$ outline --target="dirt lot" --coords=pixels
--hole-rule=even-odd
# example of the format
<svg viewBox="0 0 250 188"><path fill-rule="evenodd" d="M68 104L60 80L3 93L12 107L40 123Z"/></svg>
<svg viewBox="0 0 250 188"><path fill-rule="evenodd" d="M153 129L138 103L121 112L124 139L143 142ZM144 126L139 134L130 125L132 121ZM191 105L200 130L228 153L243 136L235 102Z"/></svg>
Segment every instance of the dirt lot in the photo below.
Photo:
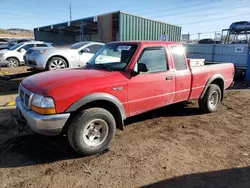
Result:
<svg viewBox="0 0 250 188"><path fill-rule="evenodd" d="M19 84L23 78L32 74L34 74L31 72L26 70L30 69L26 66L19 66L21 67L14 68L0 67L0 107L4 105L8 102L12 101L16 98L17 94L17 89ZM11 81L8 81L8 79L11 79Z"/></svg>
<svg viewBox="0 0 250 188"><path fill-rule="evenodd" d="M102 154L88 157L81 157L70 148L66 137L47 137L31 133L13 136L16 128L11 115L15 109L3 107L0 111L0 181L3 187L36 187L137 187L181 187L186 188L197 187L214 188L218 187L245 188L250 188L250 115L250 91L242 84L237 84L235 89L228 91L225 99L216 113L212 114L202 114L194 101L187 104L178 104L138 116L128 120L124 131L117 131L116 136L109 151ZM21 80L8 83L1 83L0 88L8 88L5 93L16 94L16 85ZM0 95L4 94L3 89Z"/></svg>

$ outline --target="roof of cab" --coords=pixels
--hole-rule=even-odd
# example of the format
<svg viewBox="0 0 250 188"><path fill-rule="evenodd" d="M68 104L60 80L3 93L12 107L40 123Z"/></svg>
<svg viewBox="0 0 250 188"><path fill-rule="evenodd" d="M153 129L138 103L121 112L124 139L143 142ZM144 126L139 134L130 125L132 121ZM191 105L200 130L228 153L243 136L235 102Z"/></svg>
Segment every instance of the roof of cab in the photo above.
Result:
<svg viewBox="0 0 250 188"><path fill-rule="evenodd" d="M138 44L142 45L140 44L144 45L142 44L149 45L165 45L178 44L182 44L178 42L166 41L116 41L114 42L110 42L112 43L116 43L131 44Z"/></svg>

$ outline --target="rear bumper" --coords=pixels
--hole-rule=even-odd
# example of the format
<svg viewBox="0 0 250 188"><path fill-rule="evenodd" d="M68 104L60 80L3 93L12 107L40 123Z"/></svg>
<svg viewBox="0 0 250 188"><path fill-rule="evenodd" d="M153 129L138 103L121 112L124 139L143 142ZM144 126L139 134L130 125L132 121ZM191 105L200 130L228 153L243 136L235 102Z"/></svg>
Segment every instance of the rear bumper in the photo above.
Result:
<svg viewBox="0 0 250 188"><path fill-rule="evenodd" d="M19 116L20 120L24 118L31 129L36 132L45 135L59 135L70 115L70 113L61 114L49 115L42 115L37 113L30 110L27 110L23 105L19 97L17 97L16 100L17 110L20 117Z"/></svg>
<svg viewBox="0 0 250 188"><path fill-rule="evenodd" d="M24 60L25 58L25 65L32 67L36 69L43 70L45 70L47 61L47 58L43 55L34 55L30 54L32 55L25 55ZM32 62L32 64L31 64L28 62Z"/></svg>
<svg viewBox="0 0 250 188"><path fill-rule="evenodd" d="M31 64L30 65L29 61L25 61L25 65L33 68L39 70L45 70L45 67L37 65ZM35 63L36 63L36 62L35 61Z"/></svg>

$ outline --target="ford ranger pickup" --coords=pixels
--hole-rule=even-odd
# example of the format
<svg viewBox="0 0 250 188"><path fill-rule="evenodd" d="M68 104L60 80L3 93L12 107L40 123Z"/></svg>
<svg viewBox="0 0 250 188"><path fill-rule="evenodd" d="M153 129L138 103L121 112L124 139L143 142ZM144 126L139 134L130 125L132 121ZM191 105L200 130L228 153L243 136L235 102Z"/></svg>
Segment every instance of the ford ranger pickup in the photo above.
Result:
<svg viewBox="0 0 250 188"><path fill-rule="evenodd" d="M189 61L186 57L182 44L173 42L149 41L135 41L131 42L116 42L108 43L97 52L90 60L85 67L79 68L72 68L41 73L26 78L20 83L19 90L19 95L16 99L17 109L17 119L20 124L26 123L34 132L46 135L53 135L66 134L70 144L76 151L83 155L90 155L104 151L108 148L115 133L116 128L123 129L125 119L145 112L175 103L190 100L198 100L200 109L207 113L215 112L223 98L225 89L231 86L233 82L234 72L234 64L228 63L190 67Z"/></svg>

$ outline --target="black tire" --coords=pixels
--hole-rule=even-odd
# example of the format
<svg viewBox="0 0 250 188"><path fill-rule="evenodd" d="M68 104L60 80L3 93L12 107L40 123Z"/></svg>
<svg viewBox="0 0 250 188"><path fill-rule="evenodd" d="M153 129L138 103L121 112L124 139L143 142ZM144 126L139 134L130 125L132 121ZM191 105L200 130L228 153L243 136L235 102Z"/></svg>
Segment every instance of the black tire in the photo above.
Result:
<svg viewBox="0 0 250 188"><path fill-rule="evenodd" d="M102 108L90 108L79 112L72 120L69 125L67 132L68 139L70 144L76 151L82 155L91 155L102 152L108 148L115 133L116 127L116 123L114 118L112 114L108 111ZM103 142L96 146L92 146L87 142L88 138L85 134L86 129L91 126L90 123L97 120L102 120L106 122L108 128L105 130L109 130L106 133L107 134Z"/></svg>
<svg viewBox="0 0 250 188"><path fill-rule="evenodd" d="M7 64L7 67L18 67L19 65L19 60L16 58L9 58L6 60L10 63Z"/></svg>
<svg viewBox="0 0 250 188"><path fill-rule="evenodd" d="M68 68L67 62L62 58L60 57L54 57L52 58L51 58L48 62L46 66L46 70L52 70L61 69ZM57 67L54 65L58 64L59 66Z"/></svg>
<svg viewBox="0 0 250 188"><path fill-rule="evenodd" d="M199 99L199 108L205 112L206 113L211 113L216 111L220 103L222 95L221 94L221 90L219 86L215 84L211 84L208 88L203 98ZM210 102L214 100L214 102ZM217 97L214 96L218 95L217 96ZM214 104L211 104L212 103Z"/></svg>

